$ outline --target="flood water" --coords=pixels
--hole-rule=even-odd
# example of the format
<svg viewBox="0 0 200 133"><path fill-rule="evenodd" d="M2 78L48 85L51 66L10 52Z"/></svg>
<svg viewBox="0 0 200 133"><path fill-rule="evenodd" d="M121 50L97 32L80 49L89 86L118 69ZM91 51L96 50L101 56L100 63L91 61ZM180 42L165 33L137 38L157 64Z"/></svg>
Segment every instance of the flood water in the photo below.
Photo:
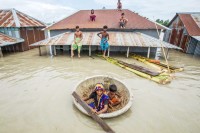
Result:
<svg viewBox="0 0 200 133"><path fill-rule="evenodd" d="M140 77L132 73L98 58L98 57L91 58L85 55L80 59L77 58L71 59L68 53L58 55L52 58L46 55L38 56L38 50L34 49L26 52L20 53L7 54L5 57L0 59L0 133L89 133L87 132L102 133L104 132L98 124L88 117L83 114L73 105L71 93L76 85L87 77L97 75L107 75L119 79L131 89L134 96L133 104L130 110L119 117L105 120L112 129L119 133L200 133L200 58L173 51L171 51L169 60L170 64L183 65L185 69L185 71L174 74L175 78L169 85L160 85L152 81ZM130 63L135 61L132 59L126 59L125 56L118 57Z"/></svg>

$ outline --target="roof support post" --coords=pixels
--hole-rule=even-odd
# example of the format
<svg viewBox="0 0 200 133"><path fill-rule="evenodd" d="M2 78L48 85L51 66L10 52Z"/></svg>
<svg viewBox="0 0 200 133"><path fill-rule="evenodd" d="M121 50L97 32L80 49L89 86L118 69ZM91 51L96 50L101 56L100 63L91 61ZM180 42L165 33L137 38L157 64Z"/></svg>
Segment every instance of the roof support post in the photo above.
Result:
<svg viewBox="0 0 200 133"><path fill-rule="evenodd" d="M166 47L167 52L166 53L166 57L168 60L169 54L169 50L171 49L167 48Z"/></svg>
<svg viewBox="0 0 200 133"><path fill-rule="evenodd" d="M52 45L50 45L49 48L50 55L53 56Z"/></svg>
<svg viewBox="0 0 200 133"><path fill-rule="evenodd" d="M14 45L12 45L13 49L14 54L15 53L15 49Z"/></svg>
<svg viewBox="0 0 200 133"><path fill-rule="evenodd" d="M91 45L89 45L89 56L91 56Z"/></svg>
<svg viewBox="0 0 200 133"><path fill-rule="evenodd" d="M0 57L3 57L3 55L1 47L0 48Z"/></svg>
<svg viewBox="0 0 200 133"><path fill-rule="evenodd" d="M127 49L127 59L129 56L129 46Z"/></svg>
<svg viewBox="0 0 200 133"><path fill-rule="evenodd" d="M41 51L41 46L38 47L39 51L39 56L42 56Z"/></svg>
<svg viewBox="0 0 200 133"><path fill-rule="evenodd" d="M54 49L54 54L56 57L56 47L57 46L53 45Z"/></svg>
<svg viewBox="0 0 200 133"><path fill-rule="evenodd" d="M150 57L150 47L148 47L147 59L148 58Z"/></svg>
<svg viewBox="0 0 200 133"><path fill-rule="evenodd" d="M108 52L107 56L109 57L110 53L110 47L109 45Z"/></svg>

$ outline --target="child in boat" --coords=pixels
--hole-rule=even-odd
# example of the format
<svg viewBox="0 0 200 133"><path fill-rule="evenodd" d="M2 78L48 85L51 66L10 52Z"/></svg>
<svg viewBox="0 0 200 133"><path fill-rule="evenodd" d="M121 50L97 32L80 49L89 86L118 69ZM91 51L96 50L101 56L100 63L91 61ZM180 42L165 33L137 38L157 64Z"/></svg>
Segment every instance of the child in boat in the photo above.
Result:
<svg viewBox="0 0 200 133"><path fill-rule="evenodd" d="M78 56L80 59L80 53L82 45L81 41L82 41L83 36L81 30L80 32L79 26L76 26L76 30L74 34L74 42L71 46L71 57L75 56L74 55L74 50L78 49Z"/></svg>
<svg viewBox="0 0 200 133"><path fill-rule="evenodd" d="M101 114L107 112L108 108L109 97L108 96L104 94L104 88L102 84L101 83L97 83L99 84L96 84L94 92L92 92L88 98L85 98L82 100L86 101L90 99L92 99L95 101L91 103L90 102L89 107L93 110L91 111L97 114Z"/></svg>
<svg viewBox="0 0 200 133"><path fill-rule="evenodd" d="M101 32L97 34L101 39L100 46L103 52L103 57L105 57L106 51L108 49L109 45L108 40L109 42L109 34L107 32L108 27L106 25L104 26L103 27L103 31L101 31ZM101 33L101 37L100 35Z"/></svg>
<svg viewBox="0 0 200 133"><path fill-rule="evenodd" d="M122 4L120 0L118 0L117 7L118 11L121 11L122 9Z"/></svg>
<svg viewBox="0 0 200 133"><path fill-rule="evenodd" d="M91 21L95 21L96 15L94 13L94 9L91 10L90 19Z"/></svg>
<svg viewBox="0 0 200 133"><path fill-rule="evenodd" d="M120 22L120 28L125 28L125 24L126 25L128 21L129 20L125 18L125 14L123 13L122 12L121 16L119 24Z"/></svg>
<svg viewBox="0 0 200 133"><path fill-rule="evenodd" d="M109 86L109 90L108 94L109 98L109 105L112 106L110 107L115 106L121 103L121 100L120 96L116 94L117 90L117 86L113 84Z"/></svg>

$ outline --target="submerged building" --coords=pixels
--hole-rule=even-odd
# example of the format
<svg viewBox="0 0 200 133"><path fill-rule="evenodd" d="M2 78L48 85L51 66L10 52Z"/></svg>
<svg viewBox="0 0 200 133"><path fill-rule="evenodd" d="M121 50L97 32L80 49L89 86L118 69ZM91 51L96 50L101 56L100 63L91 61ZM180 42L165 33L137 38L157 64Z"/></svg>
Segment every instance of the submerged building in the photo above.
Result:
<svg viewBox="0 0 200 133"><path fill-rule="evenodd" d="M46 33L49 38L40 42L34 44L31 46L50 46L50 50L51 54L56 54L56 49L60 49L69 50L72 43L73 43L75 27L78 25L83 33L83 50L89 50L90 56L92 51L99 49L99 45L100 39L97 35L97 32L101 31L103 26L106 25L109 27L108 32L110 35L110 47L108 53L109 55L109 51L127 51L127 57L129 52L141 52L150 54L151 53L155 55L157 48L161 47L161 41L165 48L179 48L170 44L159 40L159 35L161 31L167 28L148 19L143 17L136 13L127 9L122 10L124 11L119 11L115 9L102 9L100 10L95 10L96 20L94 21L90 21L90 10L81 10L46 28ZM119 25L119 21L121 17L121 13L125 13L125 18L127 18L128 22L126 25L125 29L121 29Z"/></svg>
<svg viewBox="0 0 200 133"><path fill-rule="evenodd" d="M197 13L177 13L173 19L171 21L168 26L171 30L171 32L168 32L165 34L164 41L166 41L179 47L183 49L183 52L190 54L196 55L200 55L200 12L195 12Z"/></svg>
<svg viewBox="0 0 200 133"><path fill-rule="evenodd" d="M30 44L37 42L41 40L45 39L45 35L43 30L42 29L46 27L44 23L30 16L19 11L14 9L9 9L11 10L0 10L0 47L1 53L3 53L9 51L9 52L16 51L25 51L31 49Z"/></svg>

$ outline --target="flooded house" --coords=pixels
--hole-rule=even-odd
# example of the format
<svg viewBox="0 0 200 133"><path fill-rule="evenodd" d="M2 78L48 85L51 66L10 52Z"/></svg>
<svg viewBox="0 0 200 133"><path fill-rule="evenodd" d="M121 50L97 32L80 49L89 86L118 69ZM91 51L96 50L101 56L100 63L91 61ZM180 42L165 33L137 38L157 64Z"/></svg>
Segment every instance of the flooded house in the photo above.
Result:
<svg viewBox="0 0 200 133"><path fill-rule="evenodd" d="M45 35L43 30L42 29L46 27L44 23L34 18L15 9L11 9L7 10L0 10L0 52L2 57L3 55L3 53L10 52L15 52L19 51L21 52L26 51L32 48L34 47L30 47L30 44L37 42L41 40L45 39Z"/></svg>
<svg viewBox="0 0 200 133"><path fill-rule="evenodd" d="M195 12L193 13L177 13L175 16L171 21L168 26L171 30L171 32L168 32L165 34L164 41L168 42L183 49L183 52L190 54L196 55L200 55L200 12Z"/></svg>
<svg viewBox="0 0 200 133"><path fill-rule="evenodd" d="M110 52L126 52L128 57L129 52L138 52L145 53L149 56L150 54L155 55L157 48L159 48L163 45L167 49L175 48L179 48L177 47L165 42L159 40L159 35L162 30L166 30L167 28L148 19L130 10L126 9L122 11L118 11L117 9L101 9L97 10L93 10L96 16L95 22L90 20L90 14L91 10L81 10L46 28L46 33L49 38L39 42L32 45L33 46L50 46L50 54L55 56L58 49L62 49L67 51L71 49L71 44L73 43L75 27L78 25L83 33L83 40L82 42L83 46L83 50L88 50L90 56L92 51L100 50L99 43L100 39L96 34L101 31L104 25L108 25L108 31L110 35L110 41L109 39L110 46L108 50L108 56ZM128 20L128 22L125 28L121 29L119 25L119 21L123 12Z"/></svg>

